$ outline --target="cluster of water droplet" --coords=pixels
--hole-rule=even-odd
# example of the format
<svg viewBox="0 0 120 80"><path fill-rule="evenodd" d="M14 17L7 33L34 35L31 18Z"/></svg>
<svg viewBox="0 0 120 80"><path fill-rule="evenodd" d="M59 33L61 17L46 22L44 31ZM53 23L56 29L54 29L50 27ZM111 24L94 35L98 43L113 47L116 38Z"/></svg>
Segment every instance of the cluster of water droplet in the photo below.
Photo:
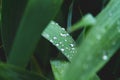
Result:
<svg viewBox="0 0 120 80"><path fill-rule="evenodd" d="M62 28L56 23L52 21L51 24L51 28L54 28L54 29L55 30L55 27L56 29L60 30L56 32L57 31L54 31L53 30L53 34L49 33L51 32L46 33L48 32L44 33L44 37L47 39L54 45L65 55L67 55L65 56L69 59L71 59L74 54L75 52L76 54L75 42L70 35L66 32L64 28Z"/></svg>

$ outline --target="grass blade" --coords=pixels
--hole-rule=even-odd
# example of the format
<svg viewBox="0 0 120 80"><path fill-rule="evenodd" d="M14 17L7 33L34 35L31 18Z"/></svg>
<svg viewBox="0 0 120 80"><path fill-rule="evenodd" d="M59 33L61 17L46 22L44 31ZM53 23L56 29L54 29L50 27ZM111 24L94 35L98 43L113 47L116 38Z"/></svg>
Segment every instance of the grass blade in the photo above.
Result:
<svg viewBox="0 0 120 80"><path fill-rule="evenodd" d="M78 54L74 56L73 60L72 60L71 64L69 64L66 68L66 72L63 78L63 80L89 80L89 78L93 76L110 58L115 52L116 50L120 48L120 35L119 37L120 31L120 15L119 17L120 11L119 9L120 5L120 0L119 2L116 0L111 0L107 7L96 17L97 20L97 24L92 27L86 36L85 40L84 40L78 48ZM70 77L65 77L68 76ZM106 19L106 23L105 21Z"/></svg>
<svg viewBox="0 0 120 80"><path fill-rule="evenodd" d="M37 73L27 71L23 69L21 69L17 67L6 64L0 63L0 80L47 80L45 77L41 76Z"/></svg>
<svg viewBox="0 0 120 80"><path fill-rule="evenodd" d="M2 38L2 42L5 52L7 55L8 56L9 51L10 53L11 46L12 46L15 35L18 28L18 26L20 22L22 16L28 0L22 0L18 1L14 0L2 0L2 23L1 32Z"/></svg>
<svg viewBox="0 0 120 80"><path fill-rule="evenodd" d="M62 0L57 1L55 0L29 0L23 17L18 30L15 38L14 41L12 48L10 52L10 55L8 59L8 63L13 64L17 66L26 67L26 66L30 59L38 42L40 38L41 33L43 30L47 25L52 18L53 20L53 18L60 7L60 6L62 2ZM47 8L46 6L47 4Z"/></svg>
<svg viewBox="0 0 120 80"><path fill-rule="evenodd" d="M68 59L72 58L72 57L74 54L76 50L75 49L75 44L76 46L75 42L70 35L66 32L64 28L61 28L58 24L53 21L48 25L48 26L43 32L42 34L43 36L44 37L48 40L60 50Z"/></svg>
<svg viewBox="0 0 120 80"><path fill-rule="evenodd" d="M53 21L48 25L48 26L43 32L42 34L44 38L46 38L48 40L60 50L65 56L66 58L67 56L67 59L71 61L71 60L73 56L76 52L75 42L70 35L66 32L64 28L61 28L58 24ZM57 60L52 60L50 61L52 68L53 72L56 80L62 80L62 78L66 64L68 64L68 61L61 60L63 61Z"/></svg>

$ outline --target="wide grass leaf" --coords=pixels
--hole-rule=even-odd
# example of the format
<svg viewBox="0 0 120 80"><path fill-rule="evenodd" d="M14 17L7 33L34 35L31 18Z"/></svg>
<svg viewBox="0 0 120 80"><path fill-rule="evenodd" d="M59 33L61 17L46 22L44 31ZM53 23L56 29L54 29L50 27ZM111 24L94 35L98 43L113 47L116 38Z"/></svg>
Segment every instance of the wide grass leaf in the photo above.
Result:
<svg viewBox="0 0 120 80"><path fill-rule="evenodd" d="M56 0L58 1L54 0L29 0L23 16L16 34L13 45L12 46L8 60L8 63L13 64L17 66L26 67L26 66L30 59L32 55L33 54L37 44L39 41L41 34L41 33L43 30L47 25L52 18L53 20L53 18L60 7L62 2L62 0Z"/></svg>
<svg viewBox="0 0 120 80"><path fill-rule="evenodd" d="M22 16L28 0L17 0L19 1L13 0L2 0L2 13L1 11L2 15L2 25L1 29L2 35L1 34L2 38L2 42L4 49L4 50L8 57L8 53L10 52L11 47L13 43L14 38L20 22Z"/></svg>

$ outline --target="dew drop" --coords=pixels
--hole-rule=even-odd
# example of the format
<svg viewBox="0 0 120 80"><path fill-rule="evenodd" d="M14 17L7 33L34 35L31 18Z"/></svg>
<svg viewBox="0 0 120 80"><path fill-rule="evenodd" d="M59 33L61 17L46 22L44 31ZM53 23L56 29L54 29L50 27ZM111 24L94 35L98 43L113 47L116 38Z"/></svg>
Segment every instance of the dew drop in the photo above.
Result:
<svg viewBox="0 0 120 80"><path fill-rule="evenodd" d="M64 33L60 33L61 36L64 37L68 36L69 34Z"/></svg>
<svg viewBox="0 0 120 80"><path fill-rule="evenodd" d="M66 49L69 49L67 46Z"/></svg>
<svg viewBox="0 0 120 80"><path fill-rule="evenodd" d="M50 36L50 35L46 33L43 35L47 38L51 37Z"/></svg>
<svg viewBox="0 0 120 80"><path fill-rule="evenodd" d="M51 40L49 41L53 43L53 40Z"/></svg>
<svg viewBox="0 0 120 80"><path fill-rule="evenodd" d="M50 21L52 22L50 23L54 25L56 23L54 21Z"/></svg>
<svg viewBox="0 0 120 80"><path fill-rule="evenodd" d="M75 50L75 48L72 48L72 50Z"/></svg>
<svg viewBox="0 0 120 80"><path fill-rule="evenodd" d="M74 44L70 44L70 47L74 47L75 45Z"/></svg>
<svg viewBox="0 0 120 80"><path fill-rule="evenodd" d="M59 42L59 44L62 44L62 42Z"/></svg>
<svg viewBox="0 0 120 80"><path fill-rule="evenodd" d="M61 51L63 52L64 50L62 47Z"/></svg>
<svg viewBox="0 0 120 80"><path fill-rule="evenodd" d="M108 58L108 56L104 54L102 58L103 60L107 60Z"/></svg>
<svg viewBox="0 0 120 80"><path fill-rule="evenodd" d="M65 31L65 28L61 28L61 29Z"/></svg>
<svg viewBox="0 0 120 80"><path fill-rule="evenodd" d="M103 54L102 58L103 60L107 60L108 59L107 52L106 50L103 50Z"/></svg>
<svg viewBox="0 0 120 80"><path fill-rule="evenodd" d="M56 46L59 46L59 44L56 44Z"/></svg>
<svg viewBox="0 0 120 80"><path fill-rule="evenodd" d="M62 46L64 46L63 43Z"/></svg>
<svg viewBox="0 0 120 80"><path fill-rule="evenodd" d="M66 38L65 41L67 42Z"/></svg>
<svg viewBox="0 0 120 80"><path fill-rule="evenodd" d="M60 24L56 23L54 24L58 26Z"/></svg>
<svg viewBox="0 0 120 80"><path fill-rule="evenodd" d="M54 40L58 39L56 38L58 37L53 37Z"/></svg>

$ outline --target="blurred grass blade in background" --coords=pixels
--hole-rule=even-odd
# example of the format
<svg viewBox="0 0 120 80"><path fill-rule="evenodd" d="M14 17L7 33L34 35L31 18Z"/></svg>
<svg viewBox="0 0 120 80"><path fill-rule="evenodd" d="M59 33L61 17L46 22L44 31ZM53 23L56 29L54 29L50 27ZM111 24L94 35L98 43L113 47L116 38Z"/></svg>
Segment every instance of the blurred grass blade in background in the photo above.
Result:
<svg viewBox="0 0 120 80"><path fill-rule="evenodd" d="M13 64L17 66L26 67L32 55L33 54L39 40L41 35L41 33L43 30L47 25L51 19L54 19L52 18L56 16L55 15L59 9L61 5L62 1L62 0L57 1L55 0L29 0L23 16L16 34L13 45L12 46L8 60L8 63Z"/></svg>

